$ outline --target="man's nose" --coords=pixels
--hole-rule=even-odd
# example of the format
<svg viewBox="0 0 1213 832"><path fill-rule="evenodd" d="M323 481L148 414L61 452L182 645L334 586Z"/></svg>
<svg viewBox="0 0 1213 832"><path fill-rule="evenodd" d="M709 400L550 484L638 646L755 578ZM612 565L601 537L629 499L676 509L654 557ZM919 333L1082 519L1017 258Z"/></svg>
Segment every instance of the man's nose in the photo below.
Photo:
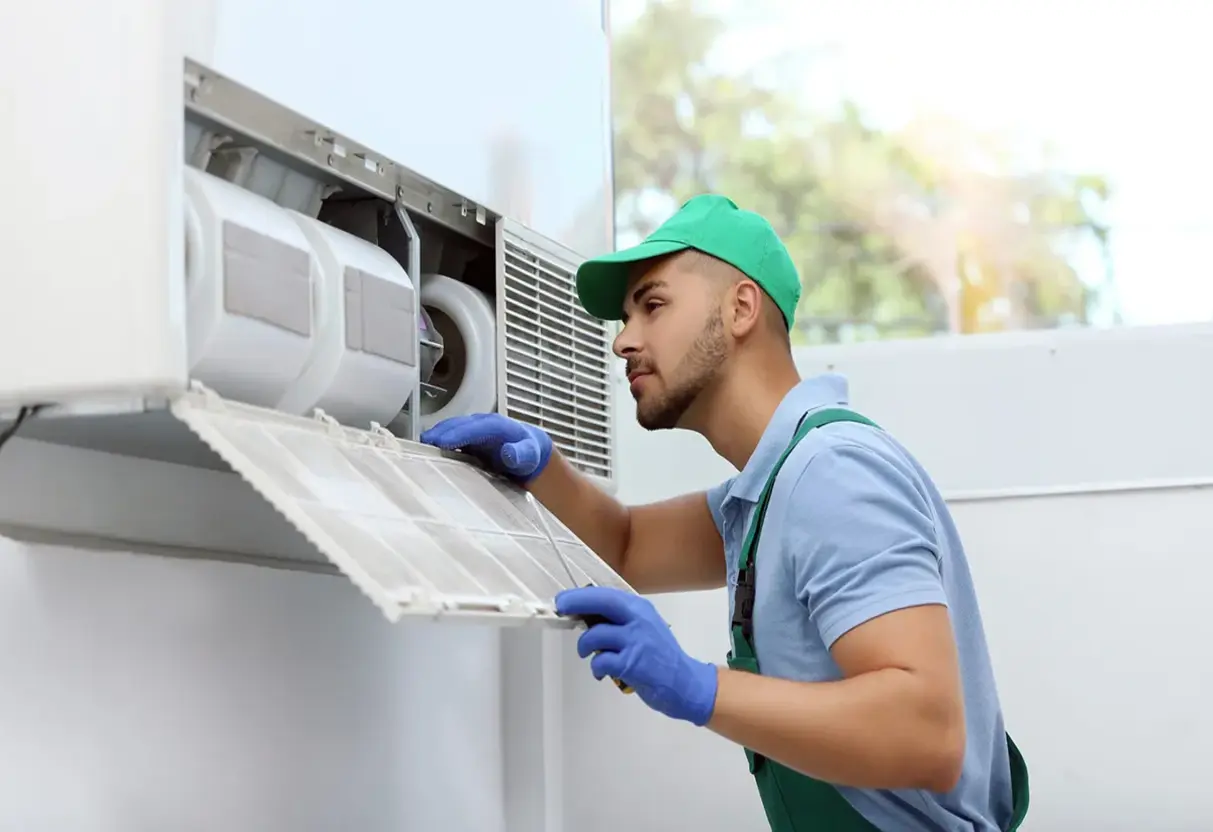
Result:
<svg viewBox="0 0 1213 832"><path fill-rule="evenodd" d="M625 358L639 351L640 346L638 327L634 326L634 322L629 322L624 325L613 341L612 348L614 354L621 358Z"/></svg>

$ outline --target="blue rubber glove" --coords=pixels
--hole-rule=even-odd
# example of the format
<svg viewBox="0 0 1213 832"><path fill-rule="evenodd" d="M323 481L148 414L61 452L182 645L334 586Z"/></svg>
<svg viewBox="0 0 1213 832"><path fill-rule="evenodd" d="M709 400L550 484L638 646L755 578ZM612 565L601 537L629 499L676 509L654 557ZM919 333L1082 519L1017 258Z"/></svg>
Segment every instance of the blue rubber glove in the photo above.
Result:
<svg viewBox="0 0 1213 832"><path fill-rule="evenodd" d="M693 659L683 651L670 629L649 600L616 588L590 586L562 591L555 598L558 614L572 616L602 616L609 623L599 623L587 629L578 640L578 653L583 658L595 654L590 662L592 674L599 680L609 675L629 685L648 706L667 716L701 726L708 722L714 710L718 681L717 666Z"/></svg>
<svg viewBox="0 0 1213 832"><path fill-rule="evenodd" d="M480 413L447 418L420 434L420 441L447 450L461 450L481 460L495 471L524 484L542 472L550 458L553 446L551 438L541 429L515 420L498 413Z"/></svg>

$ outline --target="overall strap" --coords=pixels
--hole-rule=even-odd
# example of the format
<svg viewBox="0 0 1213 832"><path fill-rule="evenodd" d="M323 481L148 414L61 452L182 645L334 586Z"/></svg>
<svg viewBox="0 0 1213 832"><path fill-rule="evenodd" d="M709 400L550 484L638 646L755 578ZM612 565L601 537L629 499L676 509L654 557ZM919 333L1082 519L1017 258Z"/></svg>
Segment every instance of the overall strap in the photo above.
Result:
<svg viewBox="0 0 1213 832"><path fill-rule="evenodd" d="M761 492L739 554L737 583L734 593L734 607L731 625L734 654L739 658L752 659L756 658L753 648L753 618L756 590L754 562L761 530L776 479L786 459L804 437L812 430L836 422L853 422L878 427L874 422L859 414L843 408L827 408L805 414L801 419L791 440L774 465Z"/></svg>

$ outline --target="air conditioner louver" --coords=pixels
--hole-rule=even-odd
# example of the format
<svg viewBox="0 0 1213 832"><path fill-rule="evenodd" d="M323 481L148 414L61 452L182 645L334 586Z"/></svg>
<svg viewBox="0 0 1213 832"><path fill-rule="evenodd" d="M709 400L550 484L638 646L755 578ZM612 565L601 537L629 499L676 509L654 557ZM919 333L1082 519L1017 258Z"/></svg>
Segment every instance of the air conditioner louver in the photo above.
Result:
<svg viewBox="0 0 1213 832"><path fill-rule="evenodd" d="M501 287L504 303L499 306L499 322L503 333L504 399L501 410L510 416L543 428L570 462L589 475L613 480L613 410L611 405L609 332L605 323L590 316L579 305L573 285L576 265L571 256L561 256L531 241L520 231L505 229L502 236L503 277Z"/></svg>

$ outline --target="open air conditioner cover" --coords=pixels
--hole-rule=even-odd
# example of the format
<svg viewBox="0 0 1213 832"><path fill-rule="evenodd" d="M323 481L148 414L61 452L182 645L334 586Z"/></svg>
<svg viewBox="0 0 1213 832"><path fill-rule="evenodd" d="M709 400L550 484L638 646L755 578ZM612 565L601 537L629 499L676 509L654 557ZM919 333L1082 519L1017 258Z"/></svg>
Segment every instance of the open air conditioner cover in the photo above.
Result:
<svg viewBox="0 0 1213 832"><path fill-rule="evenodd" d="M570 586L568 575L536 519L533 506L541 511L580 584L632 588L548 512L529 500L520 488L465 461L420 444L403 441L378 428L369 431L345 427L323 416L299 417L225 400L204 389L194 389L174 400L171 411L375 602L391 621L406 614L477 613L499 617L554 620L553 595Z"/></svg>

